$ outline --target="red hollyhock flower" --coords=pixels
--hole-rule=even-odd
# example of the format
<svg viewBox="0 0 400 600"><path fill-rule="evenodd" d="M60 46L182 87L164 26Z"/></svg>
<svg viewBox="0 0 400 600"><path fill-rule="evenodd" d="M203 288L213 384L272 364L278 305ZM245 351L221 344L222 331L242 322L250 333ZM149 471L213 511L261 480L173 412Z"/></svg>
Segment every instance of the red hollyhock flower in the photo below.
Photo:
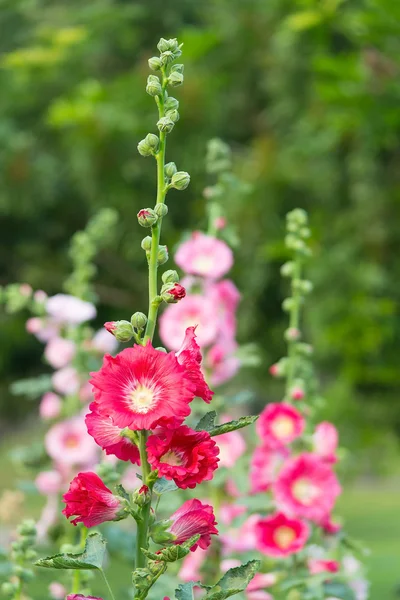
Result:
<svg viewBox="0 0 400 600"><path fill-rule="evenodd" d="M121 428L128 427L133 430L152 429L158 424L173 419L180 424L190 412L189 404L195 396L195 387L173 353L167 353L154 349L150 343L145 346L136 345L132 348L125 349L114 357L105 354L102 368L98 372L92 373L91 381L95 398L100 410L112 418L113 424Z"/></svg>
<svg viewBox="0 0 400 600"><path fill-rule="evenodd" d="M149 437L147 444L148 460L154 469L158 469L159 475L175 482L180 489L193 488L203 481L211 480L218 465L218 456L219 450L215 442L206 431L197 432L184 425L174 430L162 429Z"/></svg>
<svg viewBox="0 0 400 600"><path fill-rule="evenodd" d="M341 490L338 480L331 467L324 462L320 457L311 453L304 453L287 460L283 466L273 487L276 501L279 508L289 515L303 517L319 523L329 515Z"/></svg>
<svg viewBox="0 0 400 600"><path fill-rule="evenodd" d="M199 499L192 499L187 501L175 512L171 515L172 524L169 529L169 532L176 536L175 544L181 544L186 541L194 535L201 534L201 536L197 543L191 547L191 551L195 551L198 546L203 549L208 548L211 543L211 534L217 535L219 531L215 528L216 523L212 505L203 504Z"/></svg>
<svg viewBox="0 0 400 600"><path fill-rule="evenodd" d="M140 455L139 450L135 443L123 435L125 430L115 425L112 417L102 413L95 402L90 405L91 412L86 415L85 420L88 432L94 439L97 444L109 455L114 455L121 460L126 461L130 461L134 464L140 464Z"/></svg>
<svg viewBox="0 0 400 600"><path fill-rule="evenodd" d="M79 473L71 482L68 492L64 494L63 499L66 505L62 512L67 518L76 515L76 518L71 521L76 526L80 521L88 528L101 524L106 521L117 520L118 514L122 508L121 500L112 493L110 489L106 487L100 478L94 472L88 472L84 473Z"/></svg>
<svg viewBox="0 0 400 600"><path fill-rule="evenodd" d="M181 347L176 354L178 361L186 370L187 375L189 378L196 386L195 395L203 399L206 403L210 403L214 392L212 392L205 381L201 368L202 357L200 348L196 341L196 335L195 333L196 327L187 327L185 334L185 337Z"/></svg>
<svg viewBox="0 0 400 600"><path fill-rule="evenodd" d="M280 448L290 443L302 434L305 426L305 420L299 411L289 404L283 402L268 404L261 414L257 422L256 427L257 432L263 442L271 448Z"/></svg>
<svg viewBox="0 0 400 600"><path fill-rule="evenodd" d="M268 517L259 520L255 527L256 541L257 549L265 555L278 558L283 558L297 552L303 548L309 536L310 531L308 525L304 522L298 519L291 519L287 517L282 513L277 513Z"/></svg>
<svg viewBox="0 0 400 600"><path fill-rule="evenodd" d="M175 283L168 291L167 293L171 295L175 300L179 300L184 298L186 295L186 291L184 287L178 283Z"/></svg>

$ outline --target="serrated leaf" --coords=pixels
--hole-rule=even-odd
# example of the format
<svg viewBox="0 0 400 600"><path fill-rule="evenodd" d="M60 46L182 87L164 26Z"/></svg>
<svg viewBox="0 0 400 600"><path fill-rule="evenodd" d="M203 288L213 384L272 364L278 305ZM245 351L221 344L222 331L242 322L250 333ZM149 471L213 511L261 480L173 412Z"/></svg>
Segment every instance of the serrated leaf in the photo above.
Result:
<svg viewBox="0 0 400 600"><path fill-rule="evenodd" d="M252 560L245 564L228 570L218 583L211 588L204 597L204 600L223 600L244 590L245 590L249 583L253 578L261 566L261 562L258 560Z"/></svg>
<svg viewBox="0 0 400 600"><path fill-rule="evenodd" d="M208 432L215 427L215 420L217 415L215 411L210 411L203 416L197 424L195 428L196 431L208 431Z"/></svg>
<svg viewBox="0 0 400 600"><path fill-rule="evenodd" d="M106 542L100 533L90 533L86 541L84 552L77 554L66 553L64 554L59 554L36 561L35 565L41 567L60 569L77 569L86 570L101 569L106 549Z"/></svg>
<svg viewBox="0 0 400 600"><path fill-rule="evenodd" d="M192 581L180 585L176 588L175 593L175 598L178 600L193 600L193 587L200 587L204 589L212 589L208 586L204 586L200 581L196 582Z"/></svg>
<svg viewBox="0 0 400 600"><path fill-rule="evenodd" d="M177 490L178 488L174 481L169 481L163 477L158 479L157 480L155 484L154 483L153 491L159 495L169 492Z"/></svg>
<svg viewBox="0 0 400 600"><path fill-rule="evenodd" d="M122 484L119 484L115 486L115 490L117 495L123 498L129 502L130 498L128 493L126 491Z"/></svg>
<svg viewBox="0 0 400 600"><path fill-rule="evenodd" d="M337 598L341 600L356 600L354 593L350 587L346 584L341 582L330 582L324 584L324 591L326 595Z"/></svg>
<svg viewBox="0 0 400 600"><path fill-rule="evenodd" d="M259 415L252 416L248 416L242 417L237 420L228 422L221 425L216 426L208 430L210 436L217 436L222 434L231 432L245 427L255 422L259 417Z"/></svg>

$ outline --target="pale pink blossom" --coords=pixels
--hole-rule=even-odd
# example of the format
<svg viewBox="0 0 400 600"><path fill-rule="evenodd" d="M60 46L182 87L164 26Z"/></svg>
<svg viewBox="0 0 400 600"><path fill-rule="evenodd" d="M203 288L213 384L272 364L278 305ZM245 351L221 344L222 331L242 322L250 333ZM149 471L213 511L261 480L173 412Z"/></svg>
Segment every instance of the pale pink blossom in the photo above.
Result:
<svg viewBox="0 0 400 600"><path fill-rule="evenodd" d="M185 582L194 581L202 581L202 576L200 570L203 563L207 557L208 549L197 548L196 552L191 552L183 559L181 568L179 572L179 579Z"/></svg>
<svg viewBox="0 0 400 600"><path fill-rule="evenodd" d="M39 492L43 495L47 495L57 494L61 490L62 484L62 475L57 471L53 470L51 471L43 471L39 473L35 480L35 484Z"/></svg>
<svg viewBox="0 0 400 600"><path fill-rule="evenodd" d="M92 438L87 432L86 426L84 421L81 417L77 417L58 423L52 427L47 433L45 437L45 447L48 454L56 463L66 466L90 465L96 462L98 455L98 448Z"/></svg>
<svg viewBox="0 0 400 600"><path fill-rule="evenodd" d="M54 526L57 522L59 518L59 501L57 495L47 495L47 501L43 509L39 519L36 523L37 539L39 542L43 542L46 539L49 529Z"/></svg>
<svg viewBox="0 0 400 600"><path fill-rule="evenodd" d="M228 272L232 266L233 262L233 255L232 251L226 243L213 237L198 231L193 233L191 237L180 245L175 256L175 263L186 273L193 274L212 279L218 279Z"/></svg>
<svg viewBox="0 0 400 600"><path fill-rule="evenodd" d="M36 290L38 291L35 291L33 296L36 303L42 304L46 301L48 297L45 291L41 290Z"/></svg>
<svg viewBox="0 0 400 600"><path fill-rule="evenodd" d="M234 354L237 348L237 344L232 339L231 343L217 343L212 346L207 353L205 364L210 373L210 382L212 386L218 386L233 378L239 370L241 363L239 358Z"/></svg>
<svg viewBox="0 0 400 600"><path fill-rule="evenodd" d="M228 478L226 481L225 487L226 491L231 497L235 498L239 498L242 494L239 489L236 483L232 478Z"/></svg>
<svg viewBox="0 0 400 600"><path fill-rule="evenodd" d="M59 334L59 326L53 322L39 317L34 317L27 320L26 324L26 328L27 332L33 334L37 339L43 343L47 342Z"/></svg>
<svg viewBox="0 0 400 600"><path fill-rule="evenodd" d="M331 560L315 559L308 559L308 568L311 574L314 575L322 573L336 573L340 570L340 565L338 561Z"/></svg>
<svg viewBox="0 0 400 600"><path fill-rule="evenodd" d="M234 520L239 516L245 514L247 510L246 506L225 502L221 504L218 517L220 522L227 526L231 525Z"/></svg>
<svg viewBox="0 0 400 600"><path fill-rule="evenodd" d="M176 351L180 349L187 328L195 326L196 328L197 341L200 347L204 347L210 345L215 339L218 329L218 320L215 312L215 308L209 298L194 294L187 296L177 304L173 304L169 305L160 318L160 337L163 343L168 349Z"/></svg>
<svg viewBox="0 0 400 600"><path fill-rule="evenodd" d="M337 462L336 452L338 444L338 432L335 426L329 422L325 421L318 424L313 435L313 451L328 463L333 463Z"/></svg>
<svg viewBox="0 0 400 600"><path fill-rule="evenodd" d="M273 597L269 593L265 591L265 588L273 586L277 582L277 578L275 574L271 573L270 574L264 573L257 573L254 577L250 582L245 591L246 596L247 600L273 600Z"/></svg>
<svg viewBox="0 0 400 600"><path fill-rule="evenodd" d="M69 364L75 355L76 351L76 346L74 342L70 340L59 337L53 337L47 344L44 353L44 355L48 363L55 369L59 369Z"/></svg>
<svg viewBox="0 0 400 600"><path fill-rule="evenodd" d="M20 285L19 290L20 294L25 297L30 297L32 293L32 288L29 284L25 283Z"/></svg>
<svg viewBox="0 0 400 600"><path fill-rule="evenodd" d="M117 351L118 346L118 342L116 338L109 332L104 328L99 329L93 337L92 342L92 347L99 352L105 354L112 354Z"/></svg>
<svg viewBox="0 0 400 600"><path fill-rule="evenodd" d="M96 308L92 303L84 301L76 297L65 294L58 294L47 299L46 307L47 313L56 321L62 323L67 323L73 325L77 325L92 319L96 316Z"/></svg>
<svg viewBox="0 0 400 600"><path fill-rule="evenodd" d="M256 530L257 524L261 518L259 514L253 514L238 528L233 528L224 533L219 536L222 542L224 555L228 555L232 553L239 552L239 553L254 550L256 546Z"/></svg>
<svg viewBox="0 0 400 600"><path fill-rule="evenodd" d="M49 584L49 593L51 597L55 600L64 600L65 596L67 595L67 591L65 587L60 583L54 581Z"/></svg>
<svg viewBox="0 0 400 600"><path fill-rule="evenodd" d="M237 461L244 453L246 449L246 443L242 435L237 431L233 431L218 436L217 441L220 450L219 457L220 460L219 467L233 468Z"/></svg>
<svg viewBox="0 0 400 600"><path fill-rule="evenodd" d="M230 558L228 559L223 559L220 564L221 572L224 573L233 568L235 568L241 565L241 561L237 559Z"/></svg>
<svg viewBox="0 0 400 600"><path fill-rule="evenodd" d="M62 407L62 401L60 397L56 394L52 392L48 392L43 395L39 407L39 414L43 420L49 420L54 419L60 415Z"/></svg>
<svg viewBox="0 0 400 600"><path fill-rule="evenodd" d="M67 395L71 395L77 393L80 386L79 375L75 368L68 366L58 370L53 374L52 379L52 383L54 388L58 393Z"/></svg>
<svg viewBox="0 0 400 600"><path fill-rule="evenodd" d="M255 494L269 490L276 479L278 473L285 459L288 457L289 453L286 448L274 449L270 448L267 443L255 449L251 459L250 472L250 493Z"/></svg>
<svg viewBox="0 0 400 600"><path fill-rule="evenodd" d="M88 403L95 399L94 398L91 385L89 382L85 382L81 387L79 391L79 397L83 404L84 403Z"/></svg>

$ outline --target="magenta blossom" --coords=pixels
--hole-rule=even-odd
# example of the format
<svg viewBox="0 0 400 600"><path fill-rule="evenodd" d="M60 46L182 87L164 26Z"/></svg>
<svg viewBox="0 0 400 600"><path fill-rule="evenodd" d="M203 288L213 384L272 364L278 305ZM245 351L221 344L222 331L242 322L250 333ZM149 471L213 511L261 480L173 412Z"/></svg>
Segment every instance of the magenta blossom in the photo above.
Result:
<svg viewBox="0 0 400 600"><path fill-rule="evenodd" d="M185 502L171 517L172 523L169 529L170 533L176 536L174 544L181 544L197 534L202 534L197 543L190 548L192 552L198 547L205 549L211 544L211 535L217 535L216 522L212 506L204 504L199 499L192 499Z"/></svg>

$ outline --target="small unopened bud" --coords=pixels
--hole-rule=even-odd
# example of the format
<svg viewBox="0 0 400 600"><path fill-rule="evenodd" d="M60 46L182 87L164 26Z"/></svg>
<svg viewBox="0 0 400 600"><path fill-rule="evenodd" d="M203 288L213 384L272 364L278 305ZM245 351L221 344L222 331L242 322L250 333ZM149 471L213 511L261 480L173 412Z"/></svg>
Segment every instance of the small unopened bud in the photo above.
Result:
<svg viewBox="0 0 400 600"><path fill-rule="evenodd" d="M269 373L274 377L278 377L280 374L279 363L273 363L269 368Z"/></svg>
<svg viewBox="0 0 400 600"><path fill-rule="evenodd" d="M168 117L163 117L157 122L157 126L160 131L160 132L164 132L168 133L173 129L174 125L174 121Z"/></svg>
<svg viewBox="0 0 400 600"><path fill-rule="evenodd" d="M183 190L187 188L190 182L190 175L186 172L182 171L178 171L172 176L171 181L171 186L176 189L179 190Z"/></svg>
<svg viewBox="0 0 400 600"><path fill-rule="evenodd" d="M17 591L18 587L18 584L16 584L9 582L4 582L1 586L1 590L3 594L7 597L12 598Z"/></svg>
<svg viewBox="0 0 400 600"><path fill-rule="evenodd" d="M293 387L290 393L291 398L294 400L302 400L305 396L305 392L303 388L297 385Z"/></svg>
<svg viewBox="0 0 400 600"><path fill-rule="evenodd" d="M172 523L172 520L164 520L162 521L155 522L152 526L150 531L150 535L154 542L158 544L163 545L176 539L176 536L168 531Z"/></svg>
<svg viewBox="0 0 400 600"><path fill-rule="evenodd" d="M162 203L159 203L155 206L154 211L157 216L157 217L161 218L165 217L168 213L168 207L166 204Z"/></svg>
<svg viewBox="0 0 400 600"><path fill-rule="evenodd" d="M176 283L179 282L179 276L176 270L166 270L162 275L162 280L164 284Z"/></svg>
<svg viewBox="0 0 400 600"><path fill-rule="evenodd" d="M153 155L158 151L159 145L159 139L157 135L149 133L144 139L140 141L137 147L140 154L145 157Z"/></svg>
<svg viewBox="0 0 400 600"><path fill-rule="evenodd" d="M171 72L168 78L169 83L172 87L176 87L182 84L184 80L184 76L182 73L178 72Z"/></svg>
<svg viewBox="0 0 400 600"><path fill-rule="evenodd" d="M142 249L148 252L151 250L152 238L149 236L147 236L142 240L141 245Z"/></svg>
<svg viewBox="0 0 400 600"><path fill-rule="evenodd" d="M147 209L142 209L138 212L137 216L139 224L143 227L151 227L155 225L157 223L158 217L153 209L149 208L145 208Z"/></svg>
<svg viewBox="0 0 400 600"><path fill-rule="evenodd" d="M160 58L162 65L165 66L172 63L174 61L175 57L173 52L168 50L165 50L167 51L161 53Z"/></svg>
<svg viewBox="0 0 400 600"><path fill-rule="evenodd" d="M297 224L302 226L307 224L308 218L307 213L302 209L294 209L287 214L287 221L288 223L293 222Z"/></svg>
<svg viewBox="0 0 400 600"><path fill-rule="evenodd" d="M174 283L172 286L169 284L165 285L161 290L161 296L163 300L167 303L176 303L182 299L186 296L186 291L184 287L178 283Z"/></svg>
<svg viewBox="0 0 400 600"><path fill-rule="evenodd" d="M141 312L136 312L132 315L131 320L131 324L133 328L140 331L144 329L146 326L147 322L147 318L145 314Z"/></svg>
<svg viewBox="0 0 400 600"><path fill-rule="evenodd" d="M157 96L161 94L162 92L162 88L161 83L159 79L156 75L149 75L147 80L146 91L150 96Z"/></svg>
<svg viewBox="0 0 400 600"><path fill-rule="evenodd" d="M161 52L160 53L167 51L171 51L175 52L179 48L179 44L177 39L175 38L169 39L161 38L157 45L157 49Z"/></svg>
<svg viewBox="0 0 400 600"><path fill-rule="evenodd" d="M227 223L225 217L219 216L220 217L216 217L214 221L214 226L216 230L221 230L225 228Z"/></svg>
<svg viewBox="0 0 400 600"><path fill-rule="evenodd" d="M292 327L290 328L288 328L285 332L285 339L289 341L295 341L301 338L301 333L299 329Z"/></svg>
<svg viewBox="0 0 400 600"><path fill-rule="evenodd" d="M152 57L148 60L149 68L155 71L160 70L161 66L162 66L161 59L158 57Z"/></svg>
<svg viewBox="0 0 400 600"><path fill-rule="evenodd" d="M169 256L167 246L160 245L159 248L157 257L157 261L159 266L163 264L168 261Z"/></svg>
<svg viewBox="0 0 400 600"><path fill-rule="evenodd" d="M303 343L298 343L296 349L298 353L303 355L304 356L308 356L312 355L313 351L313 347L309 344Z"/></svg>
<svg viewBox="0 0 400 600"><path fill-rule="evenodd" d="M295 302L293 298L289 297L290 298L285 298L282 303L282 307L285 312L290 312L293 308L295 304Z"/></svg>
<svg viewBox="0 0 400 600"><path fill-rule="evenodd" d="M175 163L173 162L171 162L166 164L164 170L166 177L170 179L177 171L177 168Z"/></svg>
<svg viewBox="0 0 400 600"><path fill-rule="evenodd" d="M175 98L171 96L169 97L168 97L164 104L164 108L166 112L172 110L178 110L179 108L179 101Z"/></svg>
<svg viewBox="0 0 400 600"><path fill-rule="evenodd" d="M34 521L29 519L22 522L17 529L17 532L22 536L35 536L36 534L36 526Z"/></svg>
<svg viewBox="0 0 400 600"><path fill-rule="evenodd" d="M113 334L116 339L121 342L126 342L130 341L133 336L133 329L131 323L122 319L121 321L111 322L105 322L104 326L106 330Z"/></svg>
<svg viewBox="0 0 400 600"><path fill-rule="evenodd" d="M293 274L295 265L293 261L288 261L282 265L280 271L282 276L285 277L291 277Z"/></svg>
<svg viewBox="0 0 400 600"><path fill-rule="evenodd" d="M133 493L132 499L135 504L141 507L150 502L151 498L151 494L149 490L148 486L144 485L141 488Z"/></svg>
<svg viewBox="0 0 400 600"><path fill-rule="evenodd" d="M167 111L166 116L167 117L173 121L175 123L179 120L180 116L178 111L175 109L173 110Z"/></svg>

